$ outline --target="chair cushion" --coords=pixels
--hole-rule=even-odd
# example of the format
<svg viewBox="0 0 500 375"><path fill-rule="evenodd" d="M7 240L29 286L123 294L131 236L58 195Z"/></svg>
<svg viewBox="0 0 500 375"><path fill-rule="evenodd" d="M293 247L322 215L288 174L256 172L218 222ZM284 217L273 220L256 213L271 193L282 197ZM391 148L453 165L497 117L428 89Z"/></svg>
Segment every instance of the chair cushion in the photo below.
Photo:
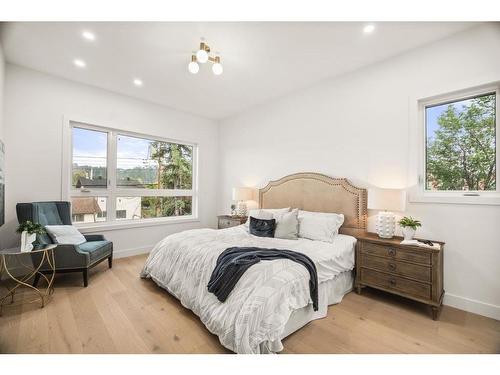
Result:
<svg viewBox="0 0 500 375"><path fill-rule="evenodd" d="M112 242L105 240L101 241L89 241L82 244L78 245L79 250L85 252L89 253L90 259L91 264L95 262L110 255L112 250Z"/></svg>

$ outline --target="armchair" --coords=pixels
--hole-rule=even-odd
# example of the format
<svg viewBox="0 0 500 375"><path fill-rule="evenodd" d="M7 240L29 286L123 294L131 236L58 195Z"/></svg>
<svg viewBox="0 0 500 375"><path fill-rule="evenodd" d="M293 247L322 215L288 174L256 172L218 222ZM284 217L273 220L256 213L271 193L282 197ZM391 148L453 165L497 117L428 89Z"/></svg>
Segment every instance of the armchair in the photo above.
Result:
<svg viewBox="0 0 500 375"><path fill-rule="evenodd" d="M97 234L95 235L83 235L88 242L78 245L58 245L55 251L55 259L56 273L78 272L82 272L83 276L84 286L88 287L88 270L106 259L110 268L112 267L113 247L113 243L105 239L103 235ZM71 225L71 202L55 201L49 202L17 203L16 207L19 224L29 220L42 225ZM49 235L45 233L40 235L38 233L34 245L48 244L53 242ZM46 264L39 269L42 273L48 271L50 267ZM40 276L38 273L34 281L35 287L39 280ZM31 257L36 257L41 256L35 252Z"/></svg>

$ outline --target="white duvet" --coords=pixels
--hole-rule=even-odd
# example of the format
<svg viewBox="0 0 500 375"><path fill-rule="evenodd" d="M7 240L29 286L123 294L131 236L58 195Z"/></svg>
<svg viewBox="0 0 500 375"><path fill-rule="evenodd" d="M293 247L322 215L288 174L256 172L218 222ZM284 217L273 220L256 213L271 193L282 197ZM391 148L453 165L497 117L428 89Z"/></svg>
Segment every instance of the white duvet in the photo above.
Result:
<svg viewBox="0 0 500 375"><path fill-rule="evenodd" d="M340 273L354 268L354 249L355 238L343 235L336 235L333 243L328 243L303 239L291 240L257 237L250 234L241 226L221 230L205 229L189 230L168 236L158 243L151 252L141 273L141 277L151 278L160 286L164 288L180 300L182 304L198 315L209 331L217 335L222 345L237 353L260 353L262 343L278 340L291 314L295 310L312 304L309 287L309 274L304 266L287 259L270 261L262 261L245 272L225 302L221 303L213 294L208 292L207 285L219 255L227 248L237 246L249 246L287 249L300 252L310 257L316 265L319 283L335 278Z"/></svg>

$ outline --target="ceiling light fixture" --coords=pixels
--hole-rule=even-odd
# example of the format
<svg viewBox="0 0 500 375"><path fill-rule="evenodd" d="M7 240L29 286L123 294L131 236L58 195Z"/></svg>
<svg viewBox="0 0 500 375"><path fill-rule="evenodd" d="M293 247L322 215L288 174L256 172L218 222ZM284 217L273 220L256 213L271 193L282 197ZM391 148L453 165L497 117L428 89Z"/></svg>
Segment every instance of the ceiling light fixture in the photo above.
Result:
<svg viewBox="0 0 500 375"><path fill-rule="evenodd" d="M82 37L87 40L92 41L96 40L95 39L95 34L89 31L83 31L82 33Z"/></svg>
<svg viewBox="0 0 500 375"><path fill-rule="evenodd" d="M196 53L196 58L199 63L205 63L209 60L209 56L208 54L210 51L210 47L203 42L200 42L200 48Z"/></svg>
<svg viewBox="0 0 500 375"><path fill-rule="evenodd" d="M188 68L189 72L193 74L197 74L198 73L200 68L197 62L196 61L196 55L192 55L192 61L188 64Z"/></svg>
<svg viewBox="0 0 500 375"><path fill-rule="evenodd" d="M73 62L75 66L80 68L84 68L86 67L86 63L83 60L79 59L74 59Z"/></svg>
<svg viewBox="0 0 500 375"><path fill-rule="evenodd" d="M134 85L139 87L142 86L143 86L143 81L141 79L137 78L136 77L133 81L133 83Z"/></svg>
<svg viewBox="0 0 500 375"><path fill-rule="evenodd" d="M223 67L220 61L221 59L220 55L214 56L209 56L210 51L210 47L203 41L201 41L199 50L195 53L193 53L191 57L191 61L188 65L188 69L190 73L195 74L199 72L200 67L199 63L203 64L209 61L213 63L212 72L216 75L221 75L223 72Z"/></svg>
<svg viewBox="0 0 500 375"><path fill-rule="evenodd" d="M369 34L373 32L375 30L375 26L373 24L369 24L365 26L364 25L363 31L365 34Z"/></svg>
<svg viewBox="0 0 500 375"><path fill-rule="evenodd" d="M221 75L223 72L223 68L221 63L220 65L220 58L221 57L217 56L215 57L215 61L212 67L212 70L215 75Z"/></svg>

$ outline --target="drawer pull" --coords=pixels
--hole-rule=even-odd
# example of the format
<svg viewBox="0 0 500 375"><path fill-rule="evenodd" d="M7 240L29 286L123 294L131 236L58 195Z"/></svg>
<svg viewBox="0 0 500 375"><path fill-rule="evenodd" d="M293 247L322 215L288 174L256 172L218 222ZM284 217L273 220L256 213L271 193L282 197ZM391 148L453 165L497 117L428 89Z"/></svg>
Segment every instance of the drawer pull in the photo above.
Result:
<svg viewBox="0 0 500 375"><path fill-rule="evenodd" d="M391 286L395 286L396 284L396 280L394 279L390 279L389 282Z"/></svg>
<svg viewBox="0 0 500 375"><path fill-rule="evenodd" d="M393 249L389 249L388 252L389 256L394 256L396 255L396 251Z"/></svg>
<svg viewBox="0 0 500 375"><path fill-rule="evenodd" d="M396 269L396 264L392 263L389 263L389 268L391 271L395 271Z"/></svg>

